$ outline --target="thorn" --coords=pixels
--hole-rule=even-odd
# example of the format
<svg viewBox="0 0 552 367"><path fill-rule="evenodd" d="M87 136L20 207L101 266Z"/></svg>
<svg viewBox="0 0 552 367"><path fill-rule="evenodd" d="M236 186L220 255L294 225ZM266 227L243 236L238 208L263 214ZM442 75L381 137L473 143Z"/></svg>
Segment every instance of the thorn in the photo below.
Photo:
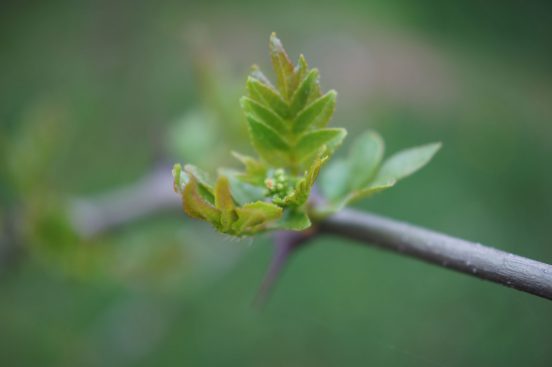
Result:
<svg viewBox="0 0 552 367"><path fill-rule="evenodd" d="M306 243L317 234L318 230L312 227L302 232L288 231L275 232L274 241L275 250L271 260L271 262L254 300L253 301L253 306L260 309L265 305L277 280L290 256L299 248Z"/></svg>
<svg viewBox="0 0 552 367"><path fill-rule="evenodd" d="M275 250L271 262L254 300L253 305L260 310L266 303L273 287L285 264L292 252L293 243L289 242L277 242L275 245Z"/></svg>

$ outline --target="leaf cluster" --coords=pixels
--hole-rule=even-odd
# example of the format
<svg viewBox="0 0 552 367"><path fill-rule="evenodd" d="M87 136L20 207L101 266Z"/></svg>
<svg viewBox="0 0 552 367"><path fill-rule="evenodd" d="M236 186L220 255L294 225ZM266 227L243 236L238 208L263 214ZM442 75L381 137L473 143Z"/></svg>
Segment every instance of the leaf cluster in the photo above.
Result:
<svg viewBox="0 0 552 367"><path fill-rule="evenodd" d="M326 202L318 208L322 215L332 214L352 203L393 187L398 181L414 173L427 164L441 147L441 143L433 143L407 149L398 152L384 160L384 141L376 131L369 130L357 137L350 149L347 157L335 160L325 169L320 180L320 188Z"/></svg>
<svg viewBox="0 0 552 367"><path fill-rule="evenodd" d="M273 229L302 230L311 226L311 219L334 213L350 203L393 186L398 181L427 164L440 145L434 144L399 152L383 162L383 140L374 132L367 132L356 140L347 159L334 160L323 173L321 187L325 200L319 207L308 205L312 190L322 168L345 138L345 129L327 127L335 109L337 93L333 90L322 93L319 82L319 70L310 67L302 54L294 65L276 35L272 33L269 44L270 54L276 80L274 84L265 76L257 66L253 66L246 84L247 95L239 100L247 122L250 141L259 158L233 152L234 157L243 164L244 170L220 169L218 178L214 181L196 167L175 165L173 171L175 192L181 193L184 211L191 217L209 222L220 232L236 236L246 236Z"/></svg>

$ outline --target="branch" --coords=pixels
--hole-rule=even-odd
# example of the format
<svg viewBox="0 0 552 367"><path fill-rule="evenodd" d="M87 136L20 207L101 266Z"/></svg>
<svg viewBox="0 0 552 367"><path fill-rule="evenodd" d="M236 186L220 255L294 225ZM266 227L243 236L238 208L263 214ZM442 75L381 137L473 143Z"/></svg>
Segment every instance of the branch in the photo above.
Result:
<svg viewBox="0 0 552 367"><path fill-rule="evenodd" d="M327 219L320 223L320 229L322 233L337 235L359 241L368 244L373 244L387 250L394 251L440 266L454 270L552 300L552 265L536 261L492 248L391 219L352 210L346 209L341 212Z"/></svg>
<svg viewBox="0 0 552 367"><path fill-rule="evenodd" d="M360 241L366 244L373 244L385 249L405 254L425 261L546 298L552 299L552 266L498 250L376 215L346 209L318 224L320 234L332 234ZM169 175L169 168L163 168L153 172L138 182L126 188L115 191L94 199L80 199L73 202L71 216L76 230L83 236L92 236L101 234L145 216L151 215L161 211L178 209L182 205L167 182ZM266 286L267 290L274 279L270 276ZM311 232L310 239L316 235ZM279 273L277 268L273 273ZM261 289L261 293L268 293Z"/></svg>
<svg viewBox="0 0 552 367"><path fill-rule="evenodd" d="M71 201L69 209L71 221L76 232L81 236L86 238L95 236L145 217L169 210L178 210L181 206L181 202L173 190L170 181L172 169L168 166L161 166L134 183L122 188L110 191L100 196L92 198L75 198Z"/></svg>

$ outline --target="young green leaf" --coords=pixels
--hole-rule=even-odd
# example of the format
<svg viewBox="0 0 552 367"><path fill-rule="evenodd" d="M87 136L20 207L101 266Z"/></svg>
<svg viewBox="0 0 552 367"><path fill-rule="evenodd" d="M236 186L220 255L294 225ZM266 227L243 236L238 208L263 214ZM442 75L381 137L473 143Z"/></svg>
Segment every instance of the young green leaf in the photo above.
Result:
<svg viewBox="0 0 552 367"><path fill-rule="evenodd" d="M248 97L242 99L242 108L250 125L251 138L254 148L265 161L273 166L288 169L295 173L303 171L310 163L313 156L323 145L328 145L330 154L343 138L344 134L324 128L328 123L335 109L336 91L331 91L322 96L319 84L319 73L317 69L310 69L304 57L300 56L297 66L293 67L290 60L281 43L273 33L270 42L271 58L277 78L277 88L274 88L258 68L254 68L247 82ZM265 126L257 126L260 122ZM265 127L272 129L268 131Z"/></svg>
<svg viewBox="0 0 552 367"><path fill-rule="evenodd" d="M361 189L355 190L349 193L345 196L333 201L331 201L319 209L323 216L329 215L337 212L341 210L346 206L351 204L359 200L370 197L395 185L395 181L389 181L384 183L379 184L375 184L365 187Z"/></svg>
<svg viewBox="0 0 552 367"><path fill-rule="evenodd" d="M275 90L270 86L263 83L259 80L251 77L249 77L247 83L247 88L250 94L251 98L255 100L265 106L266 108L271 109L277 114L282 117L285 118L289 116L289 107L287 103L283 100L281 95Z"/></svg>
<svg viewBox="0 0 552 367"><path fill-rule="evenodd" d="M293 208L285 210L283 216L279 221L274 224L274 229L282 229L287 230L300 231L308 228L311 226L311 222L307 214L302 210Z"/></svg>
<svg viewBox="0 0 552 367"><path fill-rule="evenodd" d="M202 197L205 200L212 205L214 204L214 192L211 178L208 174L197 167L189 164L184 166L185 175L189 176L193 176L197 180L198 192Z"/></svg>
<svg viewBox="0 0 552 367"><path fill-rule="evenodd" d="M233 223L232 228L235 233L248 235L256 233L266 228L269 224L278 219L282 216L283 209L276 205L269 203L259 201L254 203L247 204L241 207L236 208L237 220Z"/></svg>
<svg viewBox="0 0 552 367"><path fill-rule="evenodd" d="M263 185L267 175L267 167L265 163L252 157L240 154L236 152L232 152L232 155L242 163L245 167L245 172L236 175L236 177L245 182L255 185Z"/></svg>
<svg viewBox="0 0 552 367"><path fill-rule="evenodd" d="M440 148L442 143L433 143L404 150L393 155L384 162L374 181L380 183L393 180L397 181L412 174L426 165Z"/></svg>
<svg viewBox="0 0 552 367"><path fill-rule="evenodd" d="M187 174L195 177L201 185L205 186L208 191L213 192L212 188L213 182L211 178L208 173L193 165L189 164L188 164L184 166L184 170Z"/></svg>
<svg viewBox="0 0 552 367"><path fill-rule="evenodd" d="M288 129L283 119L279 116L272 110L267 108L263 105L255 101L248 97L242 97L240 101L243 109L247 116L253 115L253 118L258 120L276 131L281 134L285 134Z"/></svg>
<svg viewBox="0 0 552 367"><path fill-rule="evenodd" d="M298 181L293 192L284 199L284 203L287 205L299 207L306 203L310 195L311 190L319 174L321 168L328 158L324 149L319 155L313 162L305 173L303 177Z"/></svg>
<svg viewBox="0 0 552 367"><path fill-rule="evenodd" d="M328 202L318 208L317 215L323 217L339 211L345 206L357 201L371 196L394 186L397 181L413 173L425 165L437 151L440 147L439 143L409 149L399 152L388 159L380 166L384 149L384 142L378 134L372 131L367 131L355 140L346 160L339 160L332 162L322 176L321 183L321 191Z"/></svg>
<svg viewBox="0 0 552 367"><path fill-rule="evenodd" d="M294 70L297 76L297 81L299 82L303 80L307 74L309 69L308 66L306 59L303 54L300 54L297 65L296 66Z"/></svg>
<svg viewBox="0 0 552 367"><path fill-rule="evenodd" d="M335 91L331 90L324 95L313 102L299 113L293 123L293 132L298 133L302 132L311 126L319 127L320 128L326 126L334 113L337 93Z"/></svg>
<svg viewBox="0 0 552 367"><path fill-rule="evenodd" d="M384 151L384 143L382 138L375 131L367 131L361 135L354 141L350 152L348 161L351 173L350 182L351 189L359 189L369 183L376 173L383 157Z"/></svg>
<svg viewBox="0 0 552 367"><path fill-rule="evenodd" d="M263 72L259 69L258 65L252 65L250 73L250 77L259 81L263 84L275 90L275 88L270 81Z"/></svg>
<svg viewBox="0 0 552 367"><path fill-rule="evenodd" d="M228 178L224 176L219 176L215 188L215 206L220 212L220 223L223 231L229 230L232 223L235 218L235 213L234 211L235 207L231 192Z"/></svg>
<svg viewBox="0 0 552 367"><path fill-rule="evenodd" d="M310 158L315 153L325 146L329 147L329 152L333 152L341 143L347 134L345 129L337 128L328 128L316 130L303 134L295 147L295 151L299 162L302 162Z"/></svg>
<svg viewBox="0 0 552 367"><path fill-rule="evenodd" d="M288 99L291 94L291 90L295 81L294 66L283 47L281 41L277 38L275 33L272 33L270 39L269 46L271 58L274 70L276 74L278 83L277 84L279 90L284 98Z"/></svg>
<svg viewBox="0 0 552 367"><path fill-rule="evenodd" d="M251 116L247 116L249 128L250 137L254 147L261 156L264 159L268 162L277 166L280 165L287 164L287 151L290 149L288 144L276 131Z"/></svg>
<svg viewBox="0 0 552 367"><path fill-rule="evenodd" d="M389 181L378 183L374 183L370 185L353 191L346 197L344 205L347 205L355 201L362 199L367 198L375 194L385 190L394 186L396 182L395 180L389 180Z"/></svg>
<svg viewBox="0 0 552 367"><path fill-rule="evenodd" d="M295 115L305 107L311 98L312 94L319 90L316 88L318 84L319 73L317 69L312 69L302 81L297 89L292 96L290 105L291 115Z"/></svg>
<svg viewBox="0 0 552 367"><path fill-rule="evenodd" d="M229 180L232 194L232 196L236 202L240 205L251 203L257 201L261 201L265 199L266 188L246 182L242 181L240 178L240 174L235 172L224 171L224 174L227 175Z"/></svg>
<svg viewBox="0 0 552 367"><path fill-rule="evenodd" d="M191 217L208 221L214 224L218 224L220 220L220 211L211 205L201 194L199 190L199 184L197 179L194 175L190 174L190 178L188 183L184 188L182 195L183 205L184 211Z"/></svg>
<svg viewBox="0 0 552 367"><path fill-rule="evenodd" d="M321 173L320 180L320 189L323 196L330 201L335 201L347 194L350 186L350 165L348 161L344 159L338 159L330 162Z"/></svg>
<svg viewBox="0 0 552 367"><path fill-rule="evenodd" d="M184 187L187 183L188 181L188 177L182 170L182 168L180 164L175 164L173 167L172 171L173 181L173 190L177 193L182 193Z"/></svg>

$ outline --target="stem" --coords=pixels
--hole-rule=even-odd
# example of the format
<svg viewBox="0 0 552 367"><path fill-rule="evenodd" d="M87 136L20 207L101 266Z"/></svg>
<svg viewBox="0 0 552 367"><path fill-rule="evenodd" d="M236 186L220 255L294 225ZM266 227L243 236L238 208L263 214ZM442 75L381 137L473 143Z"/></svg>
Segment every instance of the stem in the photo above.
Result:
<svg viewBox="0 0 552 367"><path fill-rule="evenodd" d="M440 266L454 270L552 300L552 265L536 261L471 242L405 223L367 213L346 209L320 222L319 228L322 233L337 235L359 241L366 244L374 244L384 249L397 252Z"/></svg>
<svg viewBox="0 0 552 367"><path fill-rule="evenodd" d="M362 212L345 209L339 213L323 220L318 225L320 234L332 234L356 240L366 244L373 244L385 249L401 253L428 262L546 298L552 300L552 266L498 250L390 219ZM135 220L139 217L151 215L163 210L180 208L181 204L168 183L169 167L154 172L135 184L94 199L82 199L73 203L71 215L77 231L84 236L98 235ZM275 275L268 283L270 284L276 279ZM313 230L308 237L316 236ZM278 268L282 265L272 265ZM277 268L273 273L278 274Z"/></svg>
<svg viewBox="0 0 552 367"><path fill-rule="evenodd" d="M171 167L167 165L162 165L135 182L127 186L107 192L102 195L92 198L75 198L70 202L69 213L74 229L80 236L87 238L96 236L132 222L144 217L171 210L181 210L182 205L178 195L174 193L170 182L171 176Z"/></svg>

